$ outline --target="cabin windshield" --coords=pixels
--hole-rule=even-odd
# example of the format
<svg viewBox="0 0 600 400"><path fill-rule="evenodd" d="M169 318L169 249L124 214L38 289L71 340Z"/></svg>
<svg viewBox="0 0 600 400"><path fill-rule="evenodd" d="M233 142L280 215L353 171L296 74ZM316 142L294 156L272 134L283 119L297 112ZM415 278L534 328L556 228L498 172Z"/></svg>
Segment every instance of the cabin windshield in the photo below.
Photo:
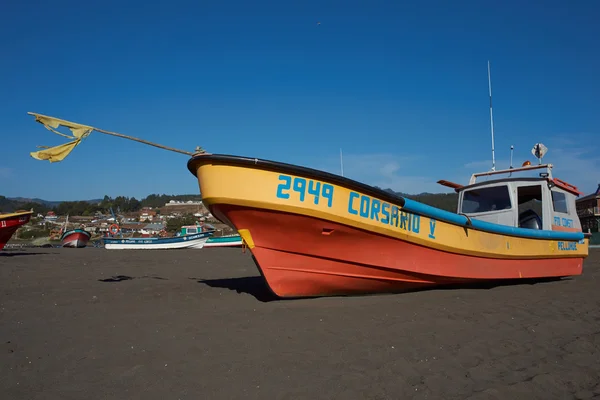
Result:
<svg viewBox="0 0 600 400"><path fill-rule="evenodd" d="M466 214L475 213L481 213L488 212L511 209L511 201L509 191L507 185L496 186L479 188L464 191L463 195L461 212Z"/></svg>

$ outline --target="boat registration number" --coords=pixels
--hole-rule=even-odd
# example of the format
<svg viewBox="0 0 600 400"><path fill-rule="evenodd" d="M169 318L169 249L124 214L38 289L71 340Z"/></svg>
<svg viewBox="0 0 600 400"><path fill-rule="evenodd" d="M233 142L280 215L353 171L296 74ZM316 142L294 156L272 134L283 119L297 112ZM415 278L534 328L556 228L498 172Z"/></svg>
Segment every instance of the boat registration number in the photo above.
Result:
<svg viewBox="0 0 600 400"><path fill-rule="evenodd" d="M279 175L279 185L277 186L276 197L282 199L289 199L292 192L303 203L307 198L311 199L316 206L321 202L327 204L327 207L331 208L333 204L333 197L334 189L333 185L300 177L291 177L290 175Z"/></svg>

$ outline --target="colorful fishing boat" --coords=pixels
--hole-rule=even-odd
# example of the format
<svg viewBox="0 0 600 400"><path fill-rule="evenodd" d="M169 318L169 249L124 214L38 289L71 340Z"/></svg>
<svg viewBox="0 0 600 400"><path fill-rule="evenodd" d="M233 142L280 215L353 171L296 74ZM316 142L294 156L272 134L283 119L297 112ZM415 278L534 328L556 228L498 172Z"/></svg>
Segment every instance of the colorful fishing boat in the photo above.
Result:
<svg viewBox="0 0 600 400"><path fill-rule="evenodd" d="M588 240L582 231L575 207L575 197L581 193L575 187L551 176L552 164L547 164L473 174L468 185L464 186L445 181L439 182L455 189L459 193L457 213L445 211L336 175L308 168L255 158L204 153L195 155L188 161L188 170L197 177L204 204L216 218L236 229L253 253L263 277L274 294L280 297L294 297L394 292L418 287L494 280L572 276L582 274L583 259L588 255ZM510 176L477 183L478 177L507 174ZM534 177L514 177L518 173L540 172Z"/></svg>
<svg viewBox="0 0 600 400"><path fill-rule="evenodd" d="M217 237L211 237L206 243L204 247L206 248L215 247L242 247L243 243L242 237L238 234L234 235L230 235Z"/></svg>
<svg viewBox="0 0 600 400"><path fill-rule="evenodd" d="M70 248L83 248L87 246L87 244L91 237L91 233L85 230L83 226L82 227L69 230L68 227L68 215L67 215L65 223L61 229L61 234L60 239L63 247Z"/></svg>
<svg viewBox="0 0 600 400"><path fill-rule="evenodd" d="M7 242L11 239L12 235L16 232L19 227L29 222L32 214L33 210L29 211L19 210L12 213L0 213L0 251L4 248Z"/></svg>
<svg viewBox="0 0 600 400"><path fill-rule="evenodd" d="M210 237L204 245L204 248L217 247L241 247L243 243L242 237L238 234L233 235L228 235L216 237L214 236ZM202 224L198 223L194 225L185 225L181 227L179 234L182 235L194 234L202 231L208 229L217 231L212 225L206 223Z"/></svg>
<svg viewBox="0 0 600 400"><path fill-rule="evenodd" d="M60 239L63 247L70 248L83 248L87 246L87 244L91 237L91 233L81 228L75 228L77 229L68 230L63 233Z"/></svg>
<svg viewBox="0 0 600 400"><path fill-rule="evenodd" d="M203 248L207 240L213 235L214 231L206 231L193 234L170 237L156 237L134 238L102 237L105 249L182 249L186 248L199 249Z"/></svg>

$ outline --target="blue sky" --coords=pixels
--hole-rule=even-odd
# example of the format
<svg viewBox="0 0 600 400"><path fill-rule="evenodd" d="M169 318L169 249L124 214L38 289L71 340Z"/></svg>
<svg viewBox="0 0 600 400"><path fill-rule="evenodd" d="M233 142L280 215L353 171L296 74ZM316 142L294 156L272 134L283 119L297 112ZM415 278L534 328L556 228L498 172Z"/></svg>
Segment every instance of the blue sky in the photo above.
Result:
<svg viewBox="0 0 600 400"><path fill-rule="evenodd" d="M491 168L491 149L487 71L487 60L491 60L497 167L508 167L510 145L515 145L515 164L534 159L529 150L540 141L550 148L545 161L555 163L555 175L591 193L600 180L598 109L600 53L599 1L506 1L495 4L478 1L421 1L417 2L349 1L193 1L172 1L159 3L130 1L74 2L5 2L1 10L0 117L0 195L72 200L124 195L140 198L152 193L198 193L197 181L186 169L187 157L95 132L63 162L51 164L28 156L39 145L53 145L65 142L29 117L28 111L54 116L192 151L198 144L211 152L266 158L339 173L339 149L343 148L345 176L367 183L410 193L448 191L434 182L441 178L466 183L471 173Z"/></svg>

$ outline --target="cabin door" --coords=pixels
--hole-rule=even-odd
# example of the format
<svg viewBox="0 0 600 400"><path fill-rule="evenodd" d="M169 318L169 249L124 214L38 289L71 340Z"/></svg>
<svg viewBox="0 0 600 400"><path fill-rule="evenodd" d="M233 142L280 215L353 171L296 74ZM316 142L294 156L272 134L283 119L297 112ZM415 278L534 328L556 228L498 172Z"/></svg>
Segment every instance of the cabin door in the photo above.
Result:
<svg viewBox="0 0 600 400"><path fill-rule="evenodd" d="M547 206L549 198L547 188L541 184L526 184L518 186L516 195L517 201L517 215L518 227L533 229L550 229L549 217L550 218L549 210Z"/></svg>

